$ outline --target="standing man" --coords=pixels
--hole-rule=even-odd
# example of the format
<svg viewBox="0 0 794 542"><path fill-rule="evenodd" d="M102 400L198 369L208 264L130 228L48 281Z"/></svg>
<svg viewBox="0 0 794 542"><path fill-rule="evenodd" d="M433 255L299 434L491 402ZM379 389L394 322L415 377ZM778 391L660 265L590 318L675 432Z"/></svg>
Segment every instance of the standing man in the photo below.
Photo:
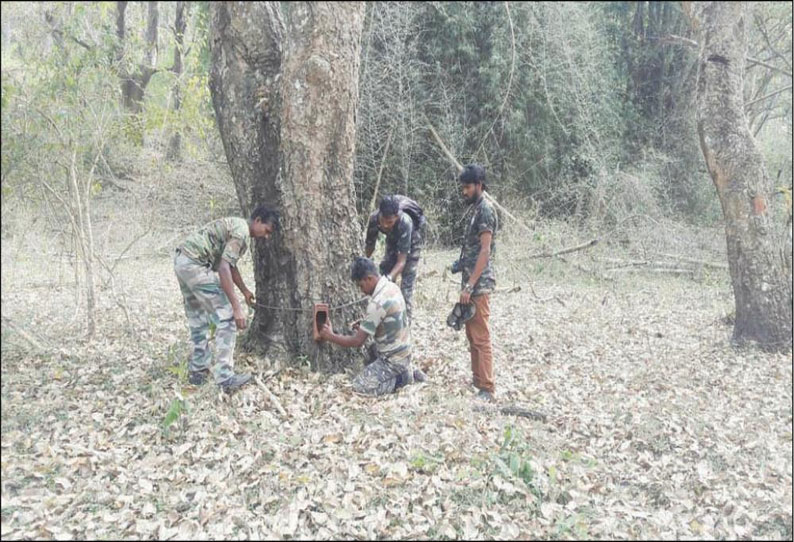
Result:
<svg viewBox="0 0 794 542"><path fill-rule="evenodd" d="M465 202L471 205L472 216L467 225L462 242L461 257L457 266L462 272L462 289L459 301L463 305L474 303L476 314L465 323L467 338L469 342L474 386L480 390L477 397L489 401L494 399L493 361L492 348L488 323L490 313L489 306L489 297L495 286L495 274L492 262L495 247L494 238L498 225L498 218L492 206L483 195L486 177L484 168L478 164L470 164L465 167L459 177Z"/></svg>
<svg viewBox="0 0 794 542"><path fill-rule="evenodd" d="M364 319L355 326L355 335L339 335L334 332L329 318L319 332L322 339L344 347L361 347L369 336L373 337L377 348L376 358L368 363L353 381L353 390L364 395L379 396L394 392L401 387L414 382L414 374L411 362L412 345L410 331L406 320L405 305L400 289L385 276L380 275L373 261L367 258L359 257L353 263L351 277L365 295L371 296Z"/></svg>
<svg viewBox="0 0 794 542"><path fill-rule="evenodd" d="M379 209L370 215L367 229L365 245L365 253L368 258L373 254L379 230L386 235L386 247L384 259L380 264L380 273L395 283L398 276L402 276L400 289L405 301L408 323L410 324L412 313L412 297L421 249L424 243L426 220L422 210L414 200L402 195L384 196L380 203Z"/></svg>
<svg viewBox="0 0 794 542"><path fill-rule="evenodd" d="M216 347L217 361L214 372L214 380L226 393L231 393L251 379L251 374L235 374L233 370L233 355L236 339L236 330L246 328L245 314L234 291L234 284L238 287L249 305L254 304L254 295L245 285L237 267L238 260L245 253L251 237L267 239L278 226L278 213L262 204L254 210L249 220L235 217L221 218L210 223L190 236L175 251L174 268L184 300L184 304L193 348L189 363L189 383L196 385L204 384L209 373L211 354L207 337L210 321L216 326Z"/></svg>

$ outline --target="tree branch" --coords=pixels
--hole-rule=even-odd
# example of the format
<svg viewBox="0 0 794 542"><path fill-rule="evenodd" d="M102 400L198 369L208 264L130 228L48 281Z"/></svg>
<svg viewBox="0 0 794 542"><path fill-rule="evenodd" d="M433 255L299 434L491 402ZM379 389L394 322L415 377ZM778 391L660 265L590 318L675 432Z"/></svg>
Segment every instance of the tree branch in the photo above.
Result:
<svg viewBox="0 0 794 542"><path fill-rule="evenodd" d="M753 65L759 65L786 75L789 77L792 77L792 73L783 69L767 63L758 59L749 56L745 58L747 62Z"/></svg>
<svg viewBox="0 0 794 542"><path fill-rule="evenodd" d="M681 36L670 34L665 36L655 37L651 36L648 39L657 41L662 44L678 44L687 46L693 48L697 48L699 45L697 41ZM754 65L759 65L784 74L792 78L792 73L783 69L753 57L746 56L745 60Z"/></svg>
<svg viewBox="0 0 794 542"><path fill-rule="evenodd" d="M785 87L772 92L764 96L750 101L744 104L744 107L748 107L758 102L759 102L788 90L792 89L792 84Z"/></svg>

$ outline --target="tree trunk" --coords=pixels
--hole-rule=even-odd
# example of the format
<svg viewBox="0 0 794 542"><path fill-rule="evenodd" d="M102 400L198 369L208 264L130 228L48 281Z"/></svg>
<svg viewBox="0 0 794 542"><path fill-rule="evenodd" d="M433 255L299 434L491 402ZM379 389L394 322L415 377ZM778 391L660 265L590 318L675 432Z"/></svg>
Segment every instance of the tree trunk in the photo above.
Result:
<svg viewBox="0 0 794 542"><path fill-rule="evenodd" d="M315 369L337 370L350 364L357 352L327 345L319 346L312 341L313 303L325 302L334 307L363 297L350 280L349 271L353 257L361 253L361 243L356 226L355 196L352 180L361 32L365 5L352 3L286 3L234 3L212 2L211 7L211 36L212 64L210 85L216 116L241 207L246 215L260 202L278 207L282 217L282 232L268 242L259 242L254 253L257 303L279 308L258 307L244 344L251 348L286 352L292 360L307 359ZM360 304L330 312L335 329L342 330L345 323L360 317Z"/></svg>
<svg viewBox="0 0 794 542"><path fill-rule="evenodd" d="M773 192L773 186L756 143L750 132L743 105L743 73L746 44L745 35L746 6L742 3L722 2L701 2L685 6L699 35L700 51L697 96L697 121L701 149L721 203L725 220L728 259L736 306L736 315L733 339L738 344L752 339L765 349L788 349L791 344L792 322L792 305L791 284L785 265L783 239L776 235L770 202Z"/></svg>
<svg viewBox="0 0 794 542"><path fill-rule="evenodd" d="M176 7L174 29L174 35L175 41L173 65L171 70L175 75L174 85L172 91L172 110L178 112L181 106L182 96L181 91L183 66L182 59L182 55L184 47L184 37L186 26L185 7L190 3L182 1L176 1ZM179 160L181 153L181 123L178 123L177 127L171 137L169 143L167 153L167 158L172 161Z"/></svg>
<svg viewBox="0 0 794 542"><path fill-rule="evenodd" d="M117 60L121 61L121 78L122 104L127 110L136 115L141 112L145 90L152 76L156 72L159 13L157 2L147 2L148 8L146 39L146 48L144 52L145 62L139 65L135 73L130 73L125 67L123 60L126 38L125 13L128 2L120 1L117 4L116 27L116 34L119 41L118 48Z"/></svg>

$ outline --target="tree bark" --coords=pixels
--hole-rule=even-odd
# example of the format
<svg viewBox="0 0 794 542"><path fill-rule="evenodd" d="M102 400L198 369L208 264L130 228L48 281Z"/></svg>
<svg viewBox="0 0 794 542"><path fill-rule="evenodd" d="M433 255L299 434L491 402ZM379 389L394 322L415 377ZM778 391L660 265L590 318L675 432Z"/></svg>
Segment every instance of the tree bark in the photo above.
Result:
<svg viewBox="0 0 794 542"><path fill-rule="evenodd" d="M247 215L257 204L267 203L280 210L282 231L268 242L258 242L254 253L257 303L278 309L258 307L244 344L252 349L286 353L294 361L306 357L315 369L337 370L353 362L357 352L314 343L311 336L314 302L340 305L363 297L350 280L349 271L353 257L361 253L361 243L356 226L355 194L352 182L360 43L365 5L354 3L286 3L235 3L215 2L211 3L211 39L212 63L210 84L216 116L241 207ZM352 306L331 312L331 319L337 330L360 315L360 306Z"/></svg>
<svg viewBox="0 0 794 542"><path fill-rule="evenodd" d="M121 61L121 79L122 103L127 110L135 114L141 113L145 89L156 70L159 15L158 2L147 2L148 6L146 37L146 49L144 53L144 62L138 65L135 73L130 73L124 66L123 58L126 38L125 13L128 2L117 1L116 34L119 41L117 60Z"/></svg>
<svg viewBox="0 0 794 542"><path fill-rule="evenodd" d="M783 350L790 348L792 336L792 295L790 277L785 265L785 246L773 223L772 208L769 204L774 190L760 151L750 132L743 105L743 75L746 44L745 33L746 7L743 3L721 2L699 2L685 7L698 34L700 46L697 97L697 123L701 149L721 203L725 220L728 259L736 307L736 316L733 338L736 343L755 341L764 349Z"/></svg>
<svg viewBox="0 0 794 542"><path fill-rule="evenodd" d="M175 76L174 85L172 89L172 110L178 112L181 106L182 98L181 87L182 83L181 79L183 70L182 56L184 47L184 36L186 29L186 19L185 15L186 7L190 3L182 1L176 1L176 7L174 29L174 35L175 41L173 65L171 69ZM174 161L179 160L181 153L181 129L178 125L169 142L167 154L168 159Z"/></svg>

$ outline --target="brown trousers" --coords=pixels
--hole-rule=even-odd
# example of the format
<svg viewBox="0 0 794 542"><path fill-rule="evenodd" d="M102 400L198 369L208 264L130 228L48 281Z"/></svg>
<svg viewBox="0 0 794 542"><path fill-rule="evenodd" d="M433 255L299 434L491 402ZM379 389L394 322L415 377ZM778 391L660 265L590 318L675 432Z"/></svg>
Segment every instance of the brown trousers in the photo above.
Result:
<svg viewBox="0 0 794 542"><path fill-rule="evenodd" d="M493 393L494 389L493 374L493 358L488 321L490 314L488 293L471 298L476 307L475 315L465 323L467 338L470 346L471 364L475 387Z"/></svg>

